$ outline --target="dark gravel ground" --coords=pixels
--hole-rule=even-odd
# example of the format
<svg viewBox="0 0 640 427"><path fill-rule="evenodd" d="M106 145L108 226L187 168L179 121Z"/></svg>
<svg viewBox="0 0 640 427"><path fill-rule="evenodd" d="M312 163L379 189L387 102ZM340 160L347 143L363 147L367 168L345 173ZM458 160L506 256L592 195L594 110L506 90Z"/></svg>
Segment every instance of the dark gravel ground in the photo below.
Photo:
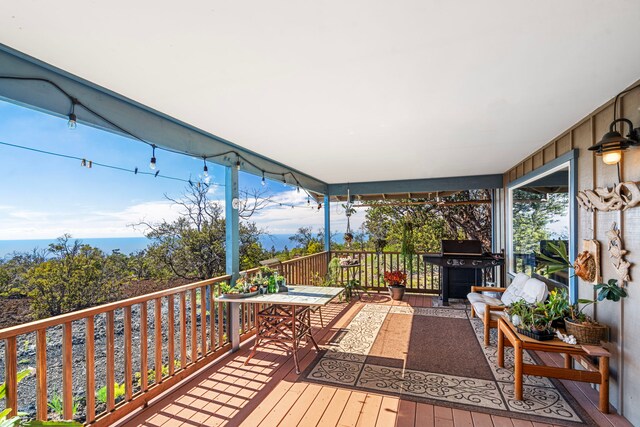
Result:
<svg viewBox="0 0 640 427"><path fill-rule="evenodd" d="M78 409L75 419L84 420L85 392L85 320L73 322L72 350L73 354L73 393L78 405ZM56 326L47 329L47 378L48 400L52 401L56 395L61 395L62 389L62 326ZM105 386L106 380L106 314L95 316L95 367L96 389ZM115 379L120 384L124 382L124 310L115 310ZM31 415L35 414L35 400L36 380L35 375L31 375L18 384L18 410ZM35 366L36 356L35 333L18 336L18 371ZM140 304L132 306L132 351L133 373L140 372ZM155 340L154 303L149 301L147 322L148 350L148 369L154 369L155 351ZM167 348L167 339L168 331L167 316L168 310L166 298L162 302L162 307L163 365L168 365L169 359ZM175 345L176 353L172 359L179 359L180 337L178 298L175 298L174 306L176 325ZM190 341L191 311L190 296L187 296L187 354L190 354L191 345ZM0 345L0 382L4 381L4 340ZM105 406L97 403L96 413L100 413ZM200 338L200 313L197 317L198 334ZM211 315L207 319L207 324L211 324ZM0 409L3 409L4 401L0 401ZM214 312L214 319L217 325L217 314ZM51 414L52 419L56 414ZM215 332L217 337L217 326Z"/></svg>

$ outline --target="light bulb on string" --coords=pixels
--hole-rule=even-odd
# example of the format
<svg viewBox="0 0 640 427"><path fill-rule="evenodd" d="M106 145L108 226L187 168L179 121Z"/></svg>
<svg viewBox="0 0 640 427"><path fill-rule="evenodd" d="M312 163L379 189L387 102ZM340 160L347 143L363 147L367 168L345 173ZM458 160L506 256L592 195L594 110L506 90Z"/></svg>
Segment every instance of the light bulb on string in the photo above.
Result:
<svg viewBox="0 0 640 427"><path fill-rule="evenodd" d="M300 193L300 187L298 184L297 188L296 192L297 190L297 193Z"/></svg>
<svg viewBox="0 0 640 427"><path fill-rule="evenodd" d="M73 99L70 113L68 117L68 121L67 126L68 124L68 129L73 130L77 128L77 117L75 113L75 107L77 100Z"/></svg>
<svg viewBox="0 0 640 427"><path fill-rule="evenodd" d="M155 170L156 168L156 163L155 150L156 146L154 145L152 145L152 156L149 165L150 169Z"/></svg>
<svg viewBox="0 0 640 427"><path fill-rule="evenodd" d="M240 171L241 167L241 163L239 159L238 161L237 159L236 166L237 171Z"/></svg>
<svg viewBox="0 0 640 427"><path fill-rule="evenodd" d="M310 203L310 199L308 195L307 200L307 204L309 207Z"/></svg>
<svg viewBox="0 0 640 427"><path fill-rule="evenodd" d="M262 174L261 185L264 186L266 185L265 177L265 173L263 172Z"/></svg>
<svg viewBox="0 0 640 427"><path fill-rule="evenodd" d="M204 166L203 169L203 173L204 177L209 177L208 167L206 161L206 157L203 157Z"/></svg>

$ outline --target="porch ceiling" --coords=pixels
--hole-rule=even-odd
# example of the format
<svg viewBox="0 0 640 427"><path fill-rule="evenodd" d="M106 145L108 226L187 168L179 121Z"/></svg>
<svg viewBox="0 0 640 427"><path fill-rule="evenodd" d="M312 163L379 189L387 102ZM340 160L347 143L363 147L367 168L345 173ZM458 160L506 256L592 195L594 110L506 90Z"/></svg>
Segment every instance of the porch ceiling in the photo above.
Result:
<svg viewBox="0 0 640 427"><path fill-rule="evenodd" d="M265 1L215 2L199 0L183 3L150 1L66 2L35 1L10 3L0 15L0 42L213 134L330 183L379 181L502 173L526 155L554 137L639 77L640 55L630 54L640 35L640 9L635 0L596 1L572 0L453 2L415 0L373 3L367 0L316 2ZM174 141L177 148L187 142Z"/></svg>

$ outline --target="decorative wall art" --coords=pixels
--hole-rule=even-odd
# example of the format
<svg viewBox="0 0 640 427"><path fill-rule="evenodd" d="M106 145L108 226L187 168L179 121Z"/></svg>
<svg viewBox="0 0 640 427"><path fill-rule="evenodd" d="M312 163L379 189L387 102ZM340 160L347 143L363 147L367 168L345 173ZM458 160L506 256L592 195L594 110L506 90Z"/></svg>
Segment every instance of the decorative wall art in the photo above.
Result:
<svg viewBox="0 0 640 427"><path fill-rule="evenodd" d="M574 263L575 274L586 282L593 283L598 283L601 281L600 264L600 253L599 242L596 240L583 240L583 250L577 257Z"/></svg>
<svg viewBox="0 0 640 427"><path fill-rule="evenodd" d="M618 228L616 222L613 222L611 229L605 233L608 240L608 251L614 267L621 281L621 285L625 285L625 282L631 281L629 270L631 265L631 263L625 260L624 257L629 251L624 250L622 241L621 232Z"/></svg>
<svg viewBox="0 0 640 427"><path fill-rule="evenodd" d="M636 182L622 182L610 189L606 187L589 190L578 191L577 200L580 207L588 211L592 211L597 210L606 212L611 211L626 210L640 204L640 188Z"/></svg>

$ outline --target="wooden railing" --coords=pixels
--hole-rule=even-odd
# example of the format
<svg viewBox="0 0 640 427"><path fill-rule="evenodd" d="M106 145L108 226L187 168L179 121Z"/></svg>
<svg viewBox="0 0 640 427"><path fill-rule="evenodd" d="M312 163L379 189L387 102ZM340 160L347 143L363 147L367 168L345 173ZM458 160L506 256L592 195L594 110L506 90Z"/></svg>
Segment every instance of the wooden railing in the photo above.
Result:
<svg viewBox="0 0 640 427"><path fill-rule="evenodd" d="M387 289L383 277L384 271L401 270L407 274L407 291L436 294L440 291L440 268L431 264L425 264L422 259L422 254L417 254L412 257L411 271L409 271L409 259L404 257L398 252L384 252L380 253L363 251L331 251L331 257L350 257L359 261L359 267L341 268L340 278L343 282L353 277L358 280L362 287L376 291L381 291Z"/></svg>
<svg viewBox="0 0 640 427"><path fill-rule="evenodd" d="M49 399L53 397L51 383L47 380L56 372L61 379L62 419L72 419L77 398L85 397L85 424L100 426L111 424L231 349L231 332L229 308L226 303L213 301L220 284L230 280L232 276L223 276L187 285L0 330L0 343L4 343L4 357L0 358L0 368L3 363L7 389L4 408L11 408L13 416L20 409L35 404L37 420L49 419ZM283 262L278 268L290 283L310 285L327 273L328 254L324 252ZM20 399L17 378L18 368L35 364L36 387L35 402ZM250 338L255 332L256 307L248 304L240 304L240 342ZM47 356L47 349L61 346L61 363ZM106 402L96 402L96 392L103 385L106 389ZM114 384L124 384L125 390L124 396L115 396ZM61 338L49 343L47 338L61 332ZM29 349L29 341L35 341L35 356ZM257 269L247 270L247 274L257 274ZM79 377L84 390L78 392Z"/></svg>
<svg viewBox="0 0 640 427"><path fill-rule="evenodd" d="M76 400L83 394L86 402L86 424L107 425L116 421L229 350L229 318L226 304L212 300L220 283L230 280L230 276L222 276L174 288L0 330L0 341L4 339L4 362L6 385L6 406L15 415L19 406L17 375L19 364L30 363L29 359L19 361L19 357L29 357L29 344L23 346L24 340L35 335L36 419L45 421L49 418L47 385L48 373L57 368L57 361L47 357L47 350L61 346L62 414L63 419L72 419ZM96 387L101 384L106 386L106 401L99 405L100 413L96 409ZM62 342L47 342L47 335L55 333L62 328ZM124 396L115 396L114 383L124 383ZM73 390L78 378L84 379L84 393ZM73 330L82 332L73 336ZM252 326L248 318L247 329Z"/></svg>

